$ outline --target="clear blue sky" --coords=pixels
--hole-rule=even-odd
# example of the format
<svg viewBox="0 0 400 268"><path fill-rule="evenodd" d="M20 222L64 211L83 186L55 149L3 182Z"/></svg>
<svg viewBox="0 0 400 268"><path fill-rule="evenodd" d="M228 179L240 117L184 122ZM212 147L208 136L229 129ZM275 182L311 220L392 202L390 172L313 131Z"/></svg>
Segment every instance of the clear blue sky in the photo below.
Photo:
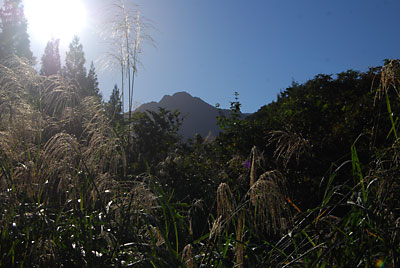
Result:
<svg viewBox="0 0 400 268"><path fill-rule="evenodd" d="M262 106L276 99L277 94L295 81L302 83L320 73L333 74L350 69L365 71L369 67L381 65L384 58L400 58L400 30L399 23L400 1L395 0L191 0L128 0L140 5L143 15L152 21L157 31L149 32L156 41L157 48L146 45L140 57L143 65L138 72L135 89L135 102L159 101L165 93L170 95L178 91L187 91L192 95L201 98L212 105L219 103L225 108L229 107L229 102L233 100L233 92L238 91L243 112L255 112ZM104 1L86 0L85 4L91 17L89 25L80 35L87 61L96 60L104 49L94 33L97 27L94 23L100 15L99 8ZM118 74L98 71L100 87L104 97L108 99L114 84L120 81ZM32 40L32 49L37 58L41 57L45 44L40 44ZM61 47L61 53L65 55L65 48Z"/></svg>

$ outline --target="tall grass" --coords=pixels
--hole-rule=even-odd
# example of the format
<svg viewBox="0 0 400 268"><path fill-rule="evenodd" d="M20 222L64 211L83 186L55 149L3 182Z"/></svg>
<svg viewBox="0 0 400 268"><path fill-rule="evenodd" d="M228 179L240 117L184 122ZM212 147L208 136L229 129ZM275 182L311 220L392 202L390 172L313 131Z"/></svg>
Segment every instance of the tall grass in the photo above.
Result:
<svg viewBox="0 0 400 268"><path fill-rule="evenodd" d="M40 266L65 266L72 267L95 266L122 266L135 265L143 267L163 266L166 261L180 264L178 226L182 222L178 213L169 203L168 198L150 180L143 176L131 181L119 176L125 165L123 146L104 113L101 103L93 97L80 98L80 89L70 85L58 77L40 77L23 60L12 56L0 65L0 93L1 99L0 138L1 220L0 264L7 267ZM173 223L173 232L176 237L173 243L169 241L171 229L170 219ZM174 251L174 255L170 257L169 250Z"/></svg>
<svg viewBox="0 0 400 268"><path fill-rule="evenodd" d="M393 140L389 148L370 148L372 162L364 163L358 156L358 144L365 134L361 135L349 149L350 157L329 173L320 185L326 185L319 205L312 209L304 209L293 201L287 186L291 179L284 170L297 166L288 164L295 160L299 166L301 157L310 150L307 139L296 133L278 130L268 133L270 145L275 147L276 169L267 169L262 153L255 146L245 159L235 155L226 167L239 177L224 179L215 190L215 202L208 212L208 230L195 237L192 224L197 205L174 202L173 193L166 191L152 174L126 174L128 164L122 139L112 127L100 102L94 98L81 96L81 89L67 83L60 77L41 77L27 63L16 57L11 57L0 63L0 267L46 267L53 266L76 267L285 267L370 267L378 266L399 267L399 260L399 179L400 155L398 137L398 116L392 114L392 103L398 101L399 71L398 61L392 61L383 67L381 74L381 86L376 95L376 102L385 102L391 126L386 137ZM335 180L339 173L348 175L348 183L337 184ZM335 212L339 209L345 212L339 215ZM247 165L238 167L245 160Z"/></svg>

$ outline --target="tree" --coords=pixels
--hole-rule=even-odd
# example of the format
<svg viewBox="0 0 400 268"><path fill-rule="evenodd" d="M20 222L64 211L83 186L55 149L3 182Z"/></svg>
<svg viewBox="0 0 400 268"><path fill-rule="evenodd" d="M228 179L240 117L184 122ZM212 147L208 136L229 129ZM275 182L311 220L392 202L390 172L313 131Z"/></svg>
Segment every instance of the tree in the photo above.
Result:
<svg viewBox="0 0 400 268"><path fill-rule="evenodd" d="M100 91L98 86L99 84L95 68L93 62L91 62L91 64L86 80L86 90L88 95L95 96L101 98L101 96Z"/></svg>
<svg viewBox="0 0 400 268"><path fill-rule="evenodd" d="M5 0L4 3L3 8L0 9L0 59L8 56L13 54L22 57L24 57L30 61L32 65L36 62L30 49L30 43L29 36L27 33L27 22L25 18L22 4L22 0Z"/></svg>
<svg viewBox="0 0 400 268"><path fill-rule="evenodd" d="M111 119L114 126L115 126L119 123L122 118L122 103L121 98L120 91L117 85L115 85L110 97L109 101L106 104L105 109L106 113L110 119Z"/></svg>
<svg viewBox="0 0 400 268"><path fill-rule="evenodd" d="M40 74L43 75L47 76L54 75L60 75L61 73L61 67L59 49L59 39L55 39L57 40L52 40L47 43L44 53L41 59L41 67Z"/></svg>
<svg viewBox="0 0 400 268"><path fill-rule="evenodd" d="M79 39L76 35L73 40L69 46L69 51L66 53L65 66L63 67L62 74L64 78L80 87L80 94L83 96L95 96L102 99L99 88L99 84L96 72L93 62L92 61L88 74L86 71L85 65L86 61L82 45L79 41Z"/></svg>
<svg viewBox="0 0 400 268"><path fill-rule="evenodd" d="M135 137L135 141L132 145L136 159L136 171L142 172L146 171L146 165L152 167L164 159L171 150L176 146L180 139L178 132L182 122L182 120L178 111L171 112L163 108L159 107L159 112L154 111L138 112L133 114L131 125L132 125L133 136Z"/></svg>
<svg viewBox="0 0 400 268"><path fill-rule="evenodd" d="M247 121L243 119L244 117L240 110L241 105L239 101L239 95L236 91L234 94L235 98L234 102L230 102L230 112L228 116L227 116L221 111L219 116L217 118L217 123L221 130L217 138L218 142L217 143L219 148L224 151L226 155L235 154L247 154L253 145L251 142L251 136L248 130Z"/></svg>
<svg viewBox="0 0 400 268"><path fill-rule="evenodd" d="M82 43L81 45L77 36L75 36L69 46L69 50L66 54L65 65L62 72L64 77L68 80L78 84L81 88L85 88L86 84L86 71L85 64L86 60L84 55Z"/></svg>

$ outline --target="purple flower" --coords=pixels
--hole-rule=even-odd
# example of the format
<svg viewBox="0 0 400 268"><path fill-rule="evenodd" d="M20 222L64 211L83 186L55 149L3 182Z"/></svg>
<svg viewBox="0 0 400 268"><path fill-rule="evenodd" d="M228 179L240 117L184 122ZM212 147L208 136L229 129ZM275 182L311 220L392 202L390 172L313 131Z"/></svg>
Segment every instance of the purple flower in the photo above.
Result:
<svg viewBox="0 0 400 268"><path fill-rule="evenodd" d="M247 169L250 168L250 162L246 160L246 162L245 160L242 164L243 167Z"/></svg>

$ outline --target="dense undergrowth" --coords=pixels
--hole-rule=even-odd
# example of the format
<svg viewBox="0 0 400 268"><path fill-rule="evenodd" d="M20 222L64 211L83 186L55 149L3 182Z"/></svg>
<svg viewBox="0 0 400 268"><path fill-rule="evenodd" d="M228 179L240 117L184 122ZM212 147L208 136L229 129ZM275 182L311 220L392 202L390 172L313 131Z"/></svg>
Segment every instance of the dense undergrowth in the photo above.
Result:
<svg viewBox="0 0 400 268"><path fill-rule="evenodd" d="M12 56L0 63L0 266L9 267L375 267L398 267L399 263L399 150L398 136L399 86L399 62L395 60L365 73L349 71L333 77L320 75L302 85L294 84L279 95L277 101L264 107L244 121L240 115L240 104L237 99L232 103L231 116L218 118L223 131L215 140L205 140L199 136L184 144L176 134L181 121L179 114L162 110L158 113L142 113L132 116L131 122L109 111L97 96L84 96L82 89L58 76L40 76L22 59Z"/></svg>

